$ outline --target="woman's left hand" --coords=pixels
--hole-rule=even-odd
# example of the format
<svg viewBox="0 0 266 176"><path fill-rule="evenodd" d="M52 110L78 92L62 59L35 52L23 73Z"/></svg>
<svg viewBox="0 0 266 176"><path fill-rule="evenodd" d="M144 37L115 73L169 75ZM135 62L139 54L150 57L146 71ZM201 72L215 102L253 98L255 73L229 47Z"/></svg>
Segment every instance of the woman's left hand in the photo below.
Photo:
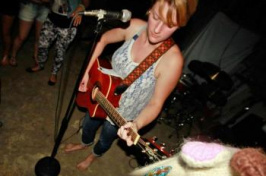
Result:
<svg viewBox="0 0 266 176"><path fill-rule="evenodd" d="M126 124L120 127L117 133L120 138L126 141L128 146L129 146L133 145L134 141L133 143L132 138L130 134L129 135L130 131L129 129L131 128L132 130L136 132L138 131L137 128L136 123L132 122L127 122Z"/></svg>

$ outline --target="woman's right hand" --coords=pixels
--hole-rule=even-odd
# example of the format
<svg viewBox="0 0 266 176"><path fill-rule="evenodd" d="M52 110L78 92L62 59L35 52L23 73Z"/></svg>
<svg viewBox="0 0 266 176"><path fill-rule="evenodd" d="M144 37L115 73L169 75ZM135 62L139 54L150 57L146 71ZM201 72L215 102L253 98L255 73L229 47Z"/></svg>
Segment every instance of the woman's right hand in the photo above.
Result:
<svg viewBox="0 0 266 176"><path fill-rule="evenodd" d="M89 78L89 74L87 73L85 73L80 83L78 91L79 90L81 92L86 92L88 88L87 87L88 82Z"/></svg>

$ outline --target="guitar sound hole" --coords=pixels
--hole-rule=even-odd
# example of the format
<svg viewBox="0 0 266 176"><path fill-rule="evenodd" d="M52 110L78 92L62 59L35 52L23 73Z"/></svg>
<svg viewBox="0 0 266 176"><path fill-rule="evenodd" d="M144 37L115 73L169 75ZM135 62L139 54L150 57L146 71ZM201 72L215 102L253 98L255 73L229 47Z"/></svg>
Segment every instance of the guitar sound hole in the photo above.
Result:
<svg viewBox="0 0 266 176"><path fill-rule="evenodd" d="M95 104L97 104L96 97L98 92L102 90L101 89L99 82L96 82L96 83L92 89L91 94L90 98L91 96L91 102Z"/></svg>

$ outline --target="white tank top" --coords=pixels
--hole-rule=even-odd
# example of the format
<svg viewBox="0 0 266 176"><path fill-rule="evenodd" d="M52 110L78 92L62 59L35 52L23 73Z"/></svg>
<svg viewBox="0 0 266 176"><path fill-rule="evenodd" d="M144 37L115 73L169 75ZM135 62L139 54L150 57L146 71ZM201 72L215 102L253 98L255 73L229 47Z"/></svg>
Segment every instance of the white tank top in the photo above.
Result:
<svg viewBox="0 0 266 176"><path fill-rule="evenodd" d="M154 71L157 63L155 63L147 69L138 79L133 82L121 96L119 104L118 111L125 119L129 121L135 119L139 114L143 108L147 105L150 100L155 88L156 79L154 75ZM113 70L123 79L136 67L140 64L132 61L131 54L131 50L133 45L139 34L136 34L132 39L125 41L123 45L115 51L112 57L112 61L111 62Z"/></svg>

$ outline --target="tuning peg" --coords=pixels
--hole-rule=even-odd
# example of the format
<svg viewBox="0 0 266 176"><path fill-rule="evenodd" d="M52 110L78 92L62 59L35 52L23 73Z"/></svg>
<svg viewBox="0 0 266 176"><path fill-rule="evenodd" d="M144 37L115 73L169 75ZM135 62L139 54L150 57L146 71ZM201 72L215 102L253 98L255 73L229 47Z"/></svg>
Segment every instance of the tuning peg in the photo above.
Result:
<svg viewBox="0 0 266 176"><path fill-rule="evenodd" d="M161 143L161 146L165 147L167 145L165 143Z"/></svg>
<svg viewBox="0 0 266 176"><path fill-rule="evenodd" d="M158 139L158 137L157 136L153 136L152 138L153 142L157 141Z"/></svg>
<svg viewBox="0 0 266 176"><path fill-rule="evenodd" d="M170 152L172 155L176 153L176 152L173 148Z"/></svg>
<svg viewBox="0 0 266 176"><path fill-rule="evenodd" d="M162 159L166 159L168 157L166 156L162 156Z"/></svg>

